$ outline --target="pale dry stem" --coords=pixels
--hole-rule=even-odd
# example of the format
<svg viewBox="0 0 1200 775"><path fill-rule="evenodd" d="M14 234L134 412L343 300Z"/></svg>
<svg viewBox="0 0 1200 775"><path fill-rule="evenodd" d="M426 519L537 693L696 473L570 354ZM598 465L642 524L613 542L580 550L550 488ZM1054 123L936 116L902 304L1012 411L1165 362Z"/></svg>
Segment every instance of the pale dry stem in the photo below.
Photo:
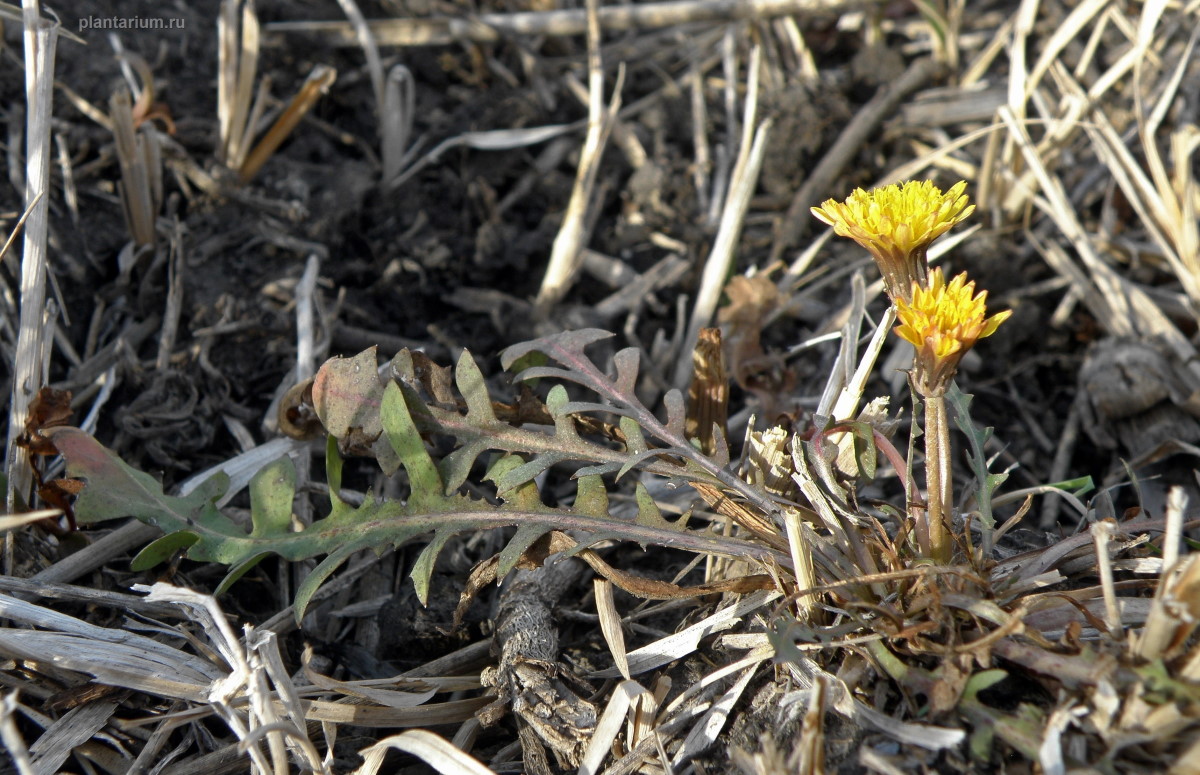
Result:
<svg viewBox="0 0 1200 775"><path fill-rule="evenodd" d="M585 249L590 232L587 218L603 152L620 106L620 77L609 107L604 106L604 79L600 48L600 30L598 20L598 0L588 0L587 11L589 92L588 129L581 152L575 182L560 229L554 241L550 258L536 301L536 308L544 314L564 296L577 279L581 253Z"/></svg>
<svg viewBox="0 0 1200 775"><path fill-rule="evenodd" d="M18 506L30 503L32 472L28 452L15 444L17 436L23 432L30 404L47 379L51 342L46 332L48 324L53 325L53 311L46 306L46 286L49 274L47 248L48 230L51 145L51 124L55 55L59 26L37 17L37 3L25 2L24 50L26 113L26 148L24 201L29 203L29 213L24 230L24 241L20 277L20 310L15 353L13 359L12 389L5 454L5 471L7 478L6 507L10 513L18 510ZM5 537L2 564L5 572L11 572L13 559L11 537Z"/></svg>
<svg viewBox="0 0 1200 775"><path fill-rule="evenodd" d="M572 9L507 13L484 13L472 18L439 17L371 20L370 27L379 46L423 46L452 44L457 42L496 43L508 35L574 36L586 33L588 23L585 9ZM739 20L764 20L804 13L837 14L854 4L843 0L673 0L669 2L611 5L601 8L598 18L601 29L607 32L664 28L698 22L731 22ZM291 33L317 34L325 37L328 44L347 47L359 45L354 25L347 22L276 22L267 25L264 46L285 46Z"/></svg>

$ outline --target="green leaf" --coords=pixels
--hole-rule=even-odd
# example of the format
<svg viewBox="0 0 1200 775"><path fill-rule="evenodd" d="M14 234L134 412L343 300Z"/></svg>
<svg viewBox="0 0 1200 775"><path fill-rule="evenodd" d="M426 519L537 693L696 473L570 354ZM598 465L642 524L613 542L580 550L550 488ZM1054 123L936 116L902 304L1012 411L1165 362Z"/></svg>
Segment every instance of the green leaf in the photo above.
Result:
<svg viewBox="0 0 1200 775"><path fill-rule="evenodd" d="M981 763L986 763L990 761L995 736L994 725L989 723L978 723L974 727L969 738L969 750L972 758Z"/></svg>
<svg viewBox="0 0 1200 775"><path fill-rule="evenodd" d="M256 473L249 484L249 491L251 502L252 525L251 536L261 537L288 532L291 525L292 509L295 494L296 472L294 462L286 455L269 464Z"/></svg>
<svg viewBox="0 0 1200 775"><path fill-rule="evenodd" d="M501 362L504 369L513 373L518 374L528 369L543 366L549 362L549 358L544 354L535 350L531 350L517 357L506 363ZM537 386L537 381L533 379L530 383L532 388Z"/></svg>
<svg viewBox="0 0 1200 775"><path fill-rule="evenodd" d="M577 486L577 493L573 508L576 513L598 518L608 516L609 500L607 490L600 475L580 476Z"/></svg>
<svg viewBox="0 0 1200 775"><path fill-rule="evenodd" d="M315 411L328 432L340 439L349 435L352 429L361 429L366 436L374 438L381 432L379 408L383 393L383 387L378 377L376 348L372 347L351 358L336 358L325 362L314 379L313 398Z"/></svg>
<svg viewBox="0 0 1200 775"><path fill-rule="evenodd" d="M307 608L313 596L324 582L360 547L352 546L342 546L330 554L310 572L298 587L293 603L294 616L297 624L301 623Z"/></svg>
<svg viewBox="0 0 1200 775"><path fill-rule="evenodd" d="M650 493L642 483L638 482L635 488L635 497L638 508L636 520L637 524L658 528L671 529L676 527L665 519Z"/></svg>
<svg viewBox="0 0 1200 775"><path fill-rule="evenodd" d="M492 407L492 402L487 390L484 378L475 361L467 350L463 350L457 362L455 374L455 381L468 406L468 417L481 426L499 424Z"/></svg>
<svg viewBox="0 0 1200 775"><path fill-rule="evenodd" d="M679 438L686 438L685 428L686 422L686 403L681 391L675 387L664 394L663 400L668 412L667 429Z"/></svg>
<svg viewBox="0 0 1200 775"><path fill-rule="evenodd" d="M410 573L418 599L422 606L427 606L430 582L437 558L447 541L455 535L454 531L444 530L436 533L419 555Z"/></svg>
<svg viewBox="0 0 1200 775"><path fill-rule="evenodd" d="M194 533L186 532L174 532L160 537L142 549L133 559L130 564L131 569L138 572L148 570L169 559L178 551L191 547L199 540L199 536Z"/></svg>
<svg viewBox="0 0 1200 775"><path fill-rule="evenodd" d="M947 35L948 20L941 12L937 6L929 0L914 0L914 4L917 8L919 12L929 25L934 35L940 43L944 46Z"/></svg>
<svg viewBox="0 0 1200 775"><path fill-rule="evenodd" d="M979 692L983 691L1008 678L1008 673L1001 669L989 669L972 674L966 682L960 701L977 701Z"/></svg>
<svg viewBox="0 0 1200 775"><path fill-rule="evenodd" d="M230 589L239 579L269 556L271 556L271 552L262 552L232 566L226 575L222 580L214 592L214 596L220 596Z"/></svg>
<svg viewBox="0 0 1200 775"><path fill-rule="evenodd" d="M855 422L854 426L867 426L853 428L853 442L856 461L859 471L865 475L867 479L874 480L877 469L877 452L872 429L869 424Z"/></svg>
<svg viewBox="0 0 1200 775"><path fill-rule="evenodd" d="M575 423L570 414L567 410L570 404L569 398L566 389L560 385L555 385L549 392L547 397L546 406L554 418L556 434L560 439L576 442L581 442Z"/></svg>
<svg viewBox="0 0 1200 775"><path fill-rule="evenodd" d="M326 468L326 480L328 485L332 511L336 512L349 507L340 497L343 479L343 459L339 451L336 437L331 435L327 437L325 462Z"/></svg>
<svg viewBox="0 0 1200 775"><path fill-rule="evenodd" d="M234 565L267 551L293 562L329 552L352 551L396 545L422 534L443 530L461 532L521 524L540 525L548 529L574 530L717 555L786 562L785 555L750 542L714 535L706 531L680 530L678 521L660 529L613 517L599 510L559 508L529 502L529 511L506 505L500 507L459 495L438 497L421 509L398 501L378 501L369 496L360 506L319 519L301 531L256 538L220 513L211 501L225 492L224 477L219 475L185 498L166 496L145 483L155 483L153 478L131 469L82 430L58 427L53 441L68 461L68 473L86 482L77 504L93 522L132 516L170 531L200 536L187 554L190 559ZM583 483L584 490L597 488L586 501L600 504L599 480Z"/></svg>
<svg viewBox="0 0 1200 775"><path fill-rule="evenodd" d="M1052 483L1048 483L1046 486L1053 487L1070 493L1080 497L1095 489L1095 484L1092 477L1089 475Z"/></svg>
<svg viewBox="0 0 1200 775"><path fill-rule="evenodd" d="M513 537L500 553L497 570L497 581L502 580L513 569L523 553L536 541L550 529L546 526L538 525L521 525Z"/></svg>
<svg viewBox="0 0 1200 775"><path fill-rule="evenodd" d="M520 484L502 487L511 477L511 473L524 471L529 466L519 455L505 455L495 461L484 476L485 481L491 481L497 485L498 494L502 497L507 505L524 510L537 510L543 506L536 484L531 480L532 476L520 477Z"/></svg>
<svg viewBox="0 0 1200 775"><path fill-rule="evenodd" d="M229 478L220 472L204 482L187 496L167 496L156 478L131 467L85 432L77 428L60 427L43 430L67 461L66 476L83 480L87 484L75 504L76 518L82 525L131 516L160 528L166 533L190 532L198 536L188 553L189 558L204 561L223 561L228 559L223 539L246 537L246 532L216 508L215 501L227 491Z"/></svg>
<svg viewBox="0 0 1200 775"><path fill-rule="evenodd" d="M390 477L398 469L400 462L391 446L382 434L381 417L381 405L384 388L378 373L378 360L374 346L351 358L335 358L328 361L319 369L314 379L312 391L314 408L328 432L352 448L369 449L384 473Z"/></svg>
<svg viewBox="0 0 1200 775"><path fill-rule="evenodd" d="M506 348L501 354L501 366L507 370L513 370L523 357L533 353L539 354L540 363L547 363L547 356L558 357L558 351L571 353L580 352L589 345L613 337L614 333L598 329L591 328L559 332L541 339L519 343ZM539 366L538 361L534 361L532 366L524 370L537 370ZM524 379L518 371L518 379ZM556 350L552 355L551 349Z"/></svg>
<svg viewBox="0 0 1200 775"><path fill-rule="evenodd" d="M616 479L620 480L624 475L638 467L643 466L645 462L664 454L665 450L657 449L647 449L632 455L626 461L618 470L616 474Z"/></svg>
<svg viewBox="0 0 1200 775"><path fill-rule="evenodd" d="M1142 686L1145 691L1144 697L1150 702L1161 704L1169 702L1176 702L1186 706L1194 706L1200 699L1200 689L1192 681L1176 679L1161 658L1134 669L1142 681Z"/></svg>
<svg viewBox="0 0 1200 775"><path fill-rule="evenodd" d="M517 533L502 552L503 570L509 570L537 538L554 529L603 537L786 565L783 553L745 540L719 536L664 519L644 486L637 486L638 517L633 520L611 516L602 473L615 473L632 460L631 470L725 485L766 512L774 505L725 470L725 456L717 463L693 449L682 434L682 399L678 393L668 397L665 424L631 392L637 380L636 353L627 349L616 356L611 370L599 367L582 350L612 334L589 330L561 334L509 349L504 362L528 357L532 364L524 377L551 376L568 380L592 392L588 400L571 401L564 387L553 386L547 401L556 427L517 427L497 421L484 377L470 354L459 358L452 389L441 370L433 389L438 395L428 405L414 387L394 381L417 376L413 361L397 355L388 384L379 380L374 350L324 364L314 381L314 403L331 432L326 461L331 507L329 515L295 531L291 519L296 480L290 460L279 460L255 477L251 490L252 524L249 529L223 515L215 505L228 489L228 480L219 474L185 497L167 496L154 478L128 466L81 430L62 428L51 432L68 465L68 474L85 482L77 504L82 521L101 521L131 516L160 527L172 537L151 547L140 559L148 563L183 548L193 560L219 562L231 567L222 590L270 553L290 562L328 554L297 590L296 615L302 617L315 592L354 553L369 548L379 552L421 536L432 537L413 570L414 584L423 598L439 553L451 537L465 532L515 526ZM386 473L404 467L412 491L406 501L380 501L370 496L357 508L338 497L342 482L341 450L373 453ZM576 501L571 508L546 506L534 478L558 463L580 463ZM501 453L491 472L504 502L499 506L457 493L470 476L480 455L490 451ZM627 447L581 436L576 424L581 412L620 416ZM431 457L426 438L453 438L458 447L442 461ZM449 393L456 389L465 398L465 414ZM538 366L552 361L563 368Z"/></svg>
<svg viewBox="0 0 1200 775"><path fill-rule="evenodd" d="M619 421L619 426L625 437L626 441L626 448L629 452L638 453L645 451L649 448L641 429L637 422L631 418L622 416Z"/></svg>
<svg viewBox="0 0 1200 775"><path fill-rule="evenodd" d="M402 393L396 383L389 383L383 394L381 413L383 429L391 446L399 457L408 475L411 488L410 502L418 508L425 508L425 505L443 497L443 481L414 424Z"/></svg>
<svg viewBox="0 0 1200 775"><path fill-rule="evenodd" d="M979 485L976 495L982 530L982 549L984 557L989 557L992 551L995 520L992 501L994 493L1007 478L1007 473L994 474L989 471L987 458L984 449L993 429L989 427L979 429L970 418L969 407L972 396L961 392L956 383L952 382L946 394L947 401L952 410L955 422L967 438L970 449L968 459L975 477Z"/></svg>

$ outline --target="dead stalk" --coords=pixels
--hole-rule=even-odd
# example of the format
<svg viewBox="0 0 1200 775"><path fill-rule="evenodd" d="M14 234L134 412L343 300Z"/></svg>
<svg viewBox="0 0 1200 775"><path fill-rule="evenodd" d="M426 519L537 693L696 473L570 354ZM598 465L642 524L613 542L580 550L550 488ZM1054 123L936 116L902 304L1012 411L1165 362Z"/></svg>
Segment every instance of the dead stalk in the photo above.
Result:
<svg viewBox="0 0 1200 775"><path fill-rule="evenodd" d="M1109 552L1109 547L1112 541L1114 530L1114 525L1111 520L1103 520L1094 524L1091 529L1095 547L1098 569L1105 606L1105 622L1113 639L1121 639L1123 631L1120 609L1114 584L1112 561Z"/></svg>
<svg viewBox="0 0 1200 775"><path fill-rule="evenodd" d="M371 79L373 93L376 100L376 110L382 110L384 103L384 87L385 79L382 63L374 36L355 0L337 0L354 30L358 44L362 47L367 63L368 72Z"/></svg>
<svg viewBox="0 0 1200 775"><path fill-rule="evenodd" d="M218 21L219 55L218 86L218 115L220 143L217 154L218 160L232 169L238 169L241 165L252 137L253 122L248 120L251 115L251 98L258 62L260 35L254 0L223 0Z"/></svg>
<svg viewBox="0 0 1200 775"><path fill-rule="evenodd" d="M14 691L0 698L0 738L13 762L19 775L32 775L38 771L22 736L15 719L19 705L18 693Z"/></svg>
<svg viewBox="0 0 1200 775"><path fill-rule="evenodd" d="M48 363L50 340L45 336L48 216L49 201L45 194L50 186L51 124L55 53L59 26L38 17L36 3L26 2L24 41L26 104L26 152L24 197L30 211L25 227L20 280L20 309L16 351L14 356L5 467L7 478L6 508L11 514L29 502L32 472L27 451L14 443L24 428L30 403L46 380L45 367ZM5 538L3 572L12 573L11 534Z"/></svg>
<svg viewBox="0 0 1200 775"><path fill-rule="evenodd" d="M819 585L815 571L811 548L803 533L803 526L798 509L784 509L784 519L790 554L794 566L796 587L800 590L811 590ZM819 596L812 592L804 592L796 598L797 615L804 621L810 621L818 608Z"/></svg>
<svg viewBox="0 0 1200 775"><path fill-rule="evenodd" d="M481 14L472 18L417 18L375 20L368 23L378 46L417 46L444 45L457 42L496 43L510 35L569 36L585 34L588 23L585 9L567 9L553 11ZM843 0L674 0L669 2L610 5L599 10L599 26L605 32L658 29L699 22L732 22L740 20L764 20L804 13L836 14L854 4ZM348 22L275 22L267 25L264 46L287 46L287 36L292 33L324 35L328 44L347 47L359 45L359 38L354 25Z"/></svg>
<svg viewBox="0 0 1200 775"><path fill-rule="evenodd" d="M415 116L415 83L410 70L402 65L396 65L389 71L383 92L381 123L383 178L385 186L398 177L408 160L407 153Z"/></svg>
<svg viewBox="0 0 1200 775"><path fill-rule="evenodd" d="M673 385L685 384L691 367L690 354L699 338L701 329L709 325L715 312L735 257L745 216L757 185L773 121L769 118L756 126L761 64L761 46L755 46L751 52L747 69L747 94L742 121L742 137L736 164L731 177L729 196L725 200L718 231L705 266L681 352L676 362Z"/></svg>
<svg viewBox="0 0 1200 775"><path fill-rule="evenodd" d="M581 252L586 245L585 222L603 151L620 107L620 88L615 89L611 104L606 110L603 100L604 81L600 47L600 30L597 18L598 0L588 0L588 46L589 94L588 130L584 143L575 182L562 224L553 244L551 256L535 305L543 313L560 300L574 283L578 272Z"/></svg>
<svg viewBox="0 0 1200 775"><path fill-rule="evenodd" d="M110 100L110 118L121 175L119 189L129 231L138 248L154 245L156 240L156 219L161 207L162 197L161 152L153 133L135 131L132 105L128 93L120 88Z"/></svg>
<svg viewBox="0 0 1200 775"><path fill-rule="evenodd" d="M313 106L321 95L326 93L336 79L336 70L324 65L317 65L312 70L305 83L282 114L248 155L239 170L239 179L244 183L253 178L265 163Z"/></svg>

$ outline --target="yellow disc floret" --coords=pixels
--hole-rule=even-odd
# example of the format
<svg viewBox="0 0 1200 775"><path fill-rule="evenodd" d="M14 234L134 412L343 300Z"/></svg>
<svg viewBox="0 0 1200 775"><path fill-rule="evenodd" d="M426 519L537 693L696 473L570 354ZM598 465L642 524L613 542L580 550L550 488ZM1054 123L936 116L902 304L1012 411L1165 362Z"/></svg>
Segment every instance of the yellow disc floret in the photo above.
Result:
<svg viewBox="0 0 1200 775"><path fill-rule="evenodd" d="M941 268L931 271L928 285L914 284L911 290L911 302L897 298L895 305L899 323L896 329L898 335L916 346L915 374L918 389L926 394L943 392L953 377L963 355L980 339L992 335L1001 323L1011 315L1011 309L986 317L986 290L975 294L975 283L967 280L966 273L958 274L947 286Z"/></svg>
<svg viewBox="0 0 1200 775"><path fill-rule="evenodd" d="M857 189L843 202L830 199L811 210L815 217L833 227L837 234L853 239L873 254L883 275L889 296L908 300L912 283L924 284L926 277L926 251L933 241L970 215L975 209L965 194L966 183L962 180L944 193L930 181L909 181L901 185L893 184L868 191Z"/></svg>

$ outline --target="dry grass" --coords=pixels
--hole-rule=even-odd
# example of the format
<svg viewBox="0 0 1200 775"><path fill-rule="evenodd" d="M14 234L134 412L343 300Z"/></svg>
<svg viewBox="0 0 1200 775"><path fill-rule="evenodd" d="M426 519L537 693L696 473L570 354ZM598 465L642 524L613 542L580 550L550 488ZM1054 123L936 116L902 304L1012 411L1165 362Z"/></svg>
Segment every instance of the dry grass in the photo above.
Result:
<svg viewBox="0 0 1200 775"><path fill-rule="evenodd" d="M60 189L51 173L54 24L25 15L25 103L3 106L9 117L9 190L0 220L24 250L5 250L0 341L10 395L0 639L0 735L16 773L383 772L415 757L437 772L706 773L731 761L742 773L909 772L1200 772L1200 576L1191 470L1200 451L1183 429L1200 414L1200 363L1194 342L1200 306L1200 189L1196 177L1199 8L1196 3L919 3L920 14L845 3L692 1L562 9L531 0L520 10L415 19L376 21L349 0L340 4L350 22L303 19L259 25L253 4L225 0L209 41L220 52L209 158L137 122L150 108L118 92L108 117L62 83L76 122L96 121L115 136L113 156L84 164L63 152ZM183 276L208 246L162 216L165 187L199 211L229 201L256 213L255 241L305 257L303 273L267 284L295 326L294 362L265 389L277 407L342 337L450 354L467 345L434 321L421 343L366 328L322 275L340 260L321 240L284 233L293 203L249 186L291 136L328 135L370 160L369 205L482 155L529 149L508 191L476 186L481 231L502 226L550 172L575 176L537 267L547 266L536 300L510 297L506 288L451 288L444 303L540 333L600 317L645 353L643 396L686 387L700 331L720 322L743 405L730 407L731 438L752 447L740 472L779 513L780 565L714 559L703 566L704 583L762 572L776 589L704 598L684 617L679 601L632 603L604 579L574 587L558 604L561 619L592 629L569 646L598 713L584 740L559 749L524 718L504 742L481 724L500 689L487 679L489 636L384 679L349 679L300 642L379 644L379 612L404 567L395 552L357 557L313 598L299 638L289 600L308 569L281 567L270 583L272 612L235 631L229 601L167 583L114 592L113 579L129 580L127 554L157 534L134 522L69 555L57 531L27 524L60 512L33 512L35 472L18 440L42 385L72 388L84 428L136 443L112 400L192 364L221 383L212 351L244 322L232 304L214 307L205 327L181 328ZM959 473L956 562L942 566L913 560L903 502L917 499L911 470L880 460L881 483L861 482L853 435L841 426L825 440L840 457L810 457L748 423L796 411L887 428L888 406L872 401L907 361L865 256L816 232L807 208L854 186L923 177L969 181L978 226L945 239L931 260L973 262L1020 317L1047 308L1004 363L985 355L965 380L979 386L973 408L1008 421ZM132 245L149 248L167 278L163 301L126 287L122 302L150 310L112 331L100 306L61 316L47 277L51 265L77 286L83 274L48 259L49 212L72 206L74 185L120 192ZM583 92L586 121L461 126L425 137L418 70L399 64L419 44L463 52L462 83L503 83L537 101ZM316 36L319 52L361 46L365 80L379 121L377 134L356 145L314 104L334 83L333 65L315 64L291 104L271 106L261 58L301 33ZM202 421L229 431L242 453L185 461L199 472L174 490L186 495L219 469L233 481L220 506L233 513L253 473L284 453L305 461L325 448L274 437L226 405ZM1039 352L1040 339L1117 340L1123 354L1092 361L1071 408L1023 399L1026 352L1079 365L1081 353ZM592 250L606 206L662 258L648 268ZM694 509L729 534L748 517L720 493L682 499L663 489L663 511ZM766 178L807 131L829 139L784 195ZM1126 445L1093 461L1130 460L1129 469L1081 470L1071 456L1094 425ZM612 205L616 154L652 183ZM437 270L434 249L387 265L393 279ZM1149 409L1185 418L1139 447ZM993 499L978 482L983 458L1010 477ZM1091 474L1105 486L1083 498L1054 482ZM803 374L794 356L821 351L822 374ZM800 92L816 107L793 122L786 100ZM807 339L784 357L777 332L803 330ZM1114 505L1127 484L1143 499L1126 514ZM857 102L847 96L852 71L873 90ZM489 556L488 538L474 538L461 557ZM664 162L669 143L691 155ZM1006 278L1003 260L1030 276ZM311 521L306 494L295 518ZM845 114L831 127L821 108Z"/></svg>

